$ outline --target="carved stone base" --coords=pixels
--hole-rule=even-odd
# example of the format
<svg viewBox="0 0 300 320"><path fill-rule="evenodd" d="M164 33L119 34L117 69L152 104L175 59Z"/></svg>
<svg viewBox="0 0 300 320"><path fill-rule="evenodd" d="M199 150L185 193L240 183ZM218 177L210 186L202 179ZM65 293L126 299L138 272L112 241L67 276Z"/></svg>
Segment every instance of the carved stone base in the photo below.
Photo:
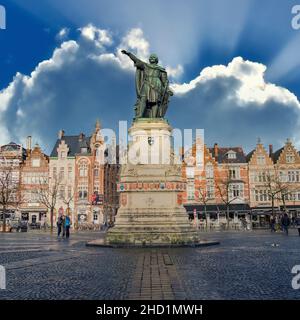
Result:
<svg viewBox="0 0 300 320"><path fill-rule="evenodd" d="M190 224L187 213L182 204L182 193L185 189L185 185L182 180L181 169L181 165L175 164L170 147L170 139L171 129L165 120L158 119L153 120L139 121L131 127L130 132L133 139L133 143L129 149L129 154L142 153L142 157L135 159L137 163L130 163L122 166L119 188L120 194L120 208L117 215L115 226L108 231L106 238L106 244L128 244L141 245L168 244L173 245L195 243L199 243L198 233ZM158 160L155 164L148 162L150 158Z"/></svg>

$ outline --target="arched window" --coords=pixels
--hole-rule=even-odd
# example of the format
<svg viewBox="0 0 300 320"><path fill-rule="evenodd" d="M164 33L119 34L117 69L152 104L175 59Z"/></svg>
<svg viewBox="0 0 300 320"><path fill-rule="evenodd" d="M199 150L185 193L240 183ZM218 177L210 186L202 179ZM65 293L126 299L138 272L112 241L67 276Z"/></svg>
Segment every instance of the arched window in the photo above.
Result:
<svg viewBox="0 0 300 320"><path fill-rule="evenodd" d="M87 177L88 175L88 165L86 161L82 161L81 163L80 161L79 168L79 176L82 177Z"/></svg>

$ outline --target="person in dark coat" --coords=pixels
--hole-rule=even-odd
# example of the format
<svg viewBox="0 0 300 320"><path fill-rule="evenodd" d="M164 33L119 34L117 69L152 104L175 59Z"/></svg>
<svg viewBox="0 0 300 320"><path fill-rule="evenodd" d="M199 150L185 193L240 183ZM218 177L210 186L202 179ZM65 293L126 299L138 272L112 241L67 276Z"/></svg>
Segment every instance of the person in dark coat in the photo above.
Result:
<svg viewBox="0 0 300 320"><path fill-rule="evenodd" d="M62 219L62 230L63 232L62 237L64 238L66 234L65 221L66 218L63 214Z"/></svg>
<svg viewBox="0 0 300 320"><path fill-rule="evenodd" d="M286 235L288 235L288 229L290 225L290 219L286 213L285 213L282 218L281 220L281 224L284 232L285 232Z"/></svg>
<svg viewBox="0 0 300 320"><path fill-rule="evenodd" d="M63 221L62 216L59 216L57 222L57 233L58 231L57 236L59 237L61 233L63 225Z"/></svg>
<svg viewBox="0 0 300 320"><path fill-rule="evenodd" d="M276 220L274 216L271 216L270 223L271 232L276 232L275 226L276 224Z"/></svg>

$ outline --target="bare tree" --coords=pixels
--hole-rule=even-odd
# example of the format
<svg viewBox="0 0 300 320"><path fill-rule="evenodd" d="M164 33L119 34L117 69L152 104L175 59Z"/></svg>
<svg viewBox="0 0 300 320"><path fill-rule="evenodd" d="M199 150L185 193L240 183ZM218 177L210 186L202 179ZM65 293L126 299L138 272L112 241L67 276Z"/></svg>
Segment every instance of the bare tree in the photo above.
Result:
<svg viewBox="0 0 300 320"><path fill-rule="evenodd" d="M67 214L68 216L70 215L70 211L71 211L70 205L74 199L75 197L75 192L71 192L70 194L69 191L66 195L62 195L62 197L61 197L63 202L67 207L66 212L67 210ZM74 221L73 220L74 226L74 227L77 231L77 225L78 223ZM75 221L75 218L74 219Z"/></svg>
<svg viewBox="0 0 300 320"><path fill-rule="evenodd" d="M237 199L237 196L232 196L232 185L234 182L231 177L228 168L226 168L226 175L223 177L216 177L216 188L219 196L221 200L224 204L226 208L227 227L229 227L229 213L230 205L233 201Z"/></svg>
<svg viewBox="0 0 300 320"><path fill-rule="evenodd" d="M13 209L17 209L22 201L21 193L21 189L19 176L19 172L17 167L14 163L10 161L5 159L1 159L0 176L0 204L2 208L2 221L3 225L2 230L5 231L6 229L6 215L9 208Z"/></svg>
<svg viewBox="0 0 300 320"><path fill-rule="evenodd" d="M44 205L50 212L50 229L52 233L53 231L54 221L54 212L59 194L59 188L61 184L61 180L59 177L55 177L48 181L48 180L44 178L45 179L40 179L38 188L34 191L37 195L37 197L40 203Z"/></svg>
<svg viewBox="0 0 300 320"><path fill-rule="evenodd" d="M286 211L285 199L287 195L291 192L290 187L285 181L281 181L283 180L279 173L277 169L271 170L273 171L268 170L264 173L265 175L265 180L264 187L266 188L267 194L269 198L271 201L272 212L272 216L274 216L275 212L274 208L275 204L275 200L280 200L284 203L283 204Z"/></svg>
<svg viewBox="0 0 300 320"><path fill-rule="evenodd" d="M209 200L209 198L207 192L204 188L199 187L198 191L199 193L199 202L202 203L204 207L204 211L206 223L206 228L208 227L207 218L207 204Z"/></svg>

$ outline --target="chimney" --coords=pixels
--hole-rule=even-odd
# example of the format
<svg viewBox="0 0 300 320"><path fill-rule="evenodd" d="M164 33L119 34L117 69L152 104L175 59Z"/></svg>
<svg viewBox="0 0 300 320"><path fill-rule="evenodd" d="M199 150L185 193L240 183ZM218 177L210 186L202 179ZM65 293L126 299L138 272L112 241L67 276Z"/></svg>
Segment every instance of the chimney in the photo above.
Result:
<svg viewBox="0 0 300 320"><path fill-rule="evenodd" d="M218 158L218 150L219 152L218 148L219 150L218 145L216 142L214 145L214 157L217 158Z"/></svg>
<svg viewBox="0 0 300 320"><path fill-rule="evenodd" d="M271 143L269 146L269 156L272 157L273 151L273 146Z"/></svg>
<svg viewBox="0 0 300 320"><path fill-rule="evenodd" d="M26 148L28 152L30 152L32 147L32 137L30 136L28 136L26 142Z"/></svg>
<svg viewBox="0 0 300 320"><path fill-rule="evenodd" d="M60 130L58 134L58 138L61 140L64 136L65 135L65 131L64 130Z"/></svg>

